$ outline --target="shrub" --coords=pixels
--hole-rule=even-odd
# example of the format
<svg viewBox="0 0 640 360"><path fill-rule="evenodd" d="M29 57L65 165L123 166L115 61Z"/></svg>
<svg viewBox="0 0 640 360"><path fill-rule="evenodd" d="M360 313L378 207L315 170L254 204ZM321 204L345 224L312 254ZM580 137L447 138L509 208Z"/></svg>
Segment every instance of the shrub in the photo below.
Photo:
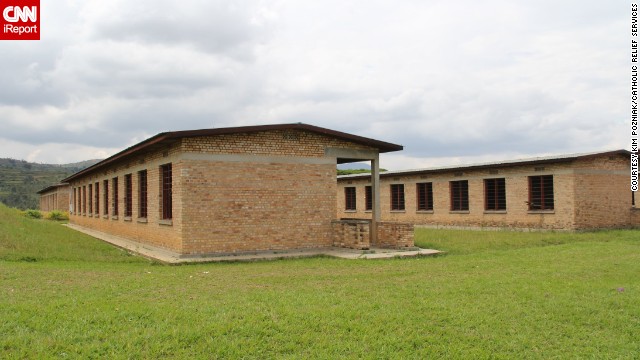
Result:
<svg viewBox="0 0 640 360"><path fill-rule="evenodd" d="M47 218L49 220L60 221L69 220L69 216L67 212L66 212L55 210L48 213Z"/></svg>
<svg viewBox="0 0 640 360"><path fill-rule="evenodd" d="M29 209L24 212L24 215L28 218L36 219L40 219L43 217L41 212L39 210L35 210Z"/></svg>

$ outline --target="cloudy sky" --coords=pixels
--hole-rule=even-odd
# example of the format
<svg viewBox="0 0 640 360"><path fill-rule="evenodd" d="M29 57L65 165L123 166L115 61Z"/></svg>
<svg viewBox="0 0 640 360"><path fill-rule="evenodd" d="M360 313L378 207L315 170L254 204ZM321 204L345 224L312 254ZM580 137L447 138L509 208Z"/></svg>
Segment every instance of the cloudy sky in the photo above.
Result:
<svg viewBox="0 0 640 360"><path fill-rule="evenodd" d="M65 163L107 156L162 131L262 124L302 122L405 145L404 152L383 157L382 166L390 170L610 149L628 148L630 7L628 2L553 0L528 1L346 0L231 0L136 0L41 0L41 41L0 41L0 156L50 163Z"/></svg>

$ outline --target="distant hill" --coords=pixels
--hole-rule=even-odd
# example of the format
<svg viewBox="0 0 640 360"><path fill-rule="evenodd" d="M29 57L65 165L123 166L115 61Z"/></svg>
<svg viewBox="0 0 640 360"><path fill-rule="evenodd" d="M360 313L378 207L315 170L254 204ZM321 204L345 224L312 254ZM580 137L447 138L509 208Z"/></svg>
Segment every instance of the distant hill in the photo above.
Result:
<svg viewBox="0 0 640 360"><path fill-rule="evenodd" d="M52 165L55 166L59 166L63 168L81 169L79 170L81 170L91 166L103 160L101 159L93 159L91 160L87 160L79 162L66 164L58 165Z"/></svg>
<svg viewBox="0 0 640 360"><path fill-rule="evenodd" d="M369 170L370 172L371 167L369 163L357 162L355 163L351 163L339 164L337 165L337 169L342 170Z"/></svg>
<svg viewBox="0 0 640 360"><path fill-rule="evenodd" d="M365 173L371 173L371 167L369 163L364 163L359 162L355 163L337 164L337 175L345 175ZM384 172L388 170L385 169L380 169L380 172Z"/></svg>
<svg viewBox="0 0 640 360"><path fill-rule="evenodd" d="M31 163L26 161L7 158L0 158L0 201L8 206L23 209L34 209L39 207L39 196L36 192L48 186L59 183L63 179L74 173L75 173L100 161L101 160L89 160L81 162L68 164L47 164Z"/></svg>

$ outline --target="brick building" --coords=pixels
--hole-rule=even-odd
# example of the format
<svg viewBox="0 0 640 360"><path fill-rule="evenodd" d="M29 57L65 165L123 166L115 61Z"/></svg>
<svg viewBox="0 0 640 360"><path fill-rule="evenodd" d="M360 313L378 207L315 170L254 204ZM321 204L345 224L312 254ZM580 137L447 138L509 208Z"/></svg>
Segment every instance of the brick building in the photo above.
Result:
<svg viewBox="0 0 640 360"><path fill-rule="evenodd" d="M336 163L370 160L374 168L378 167L379 153L402 150L402 146L304 124L285 124L247 127L225 128L160 133L65 179L70 185L70 223L79 227L103 232L167 250L183 256L327 247L340 243L348 225L336 221ZM379 224L374 222L371 226L371 241L376 244L379 233L385 238L381 243L391 246L413 246L413 237L407 238L408 229L396 224ZM390 237L398 235L400 241L396 244Z"/></svg>
<svg viewBox="0 0 640 360"><path fill-rule="evenodd" d="M69 184L61 183L47 187L37 192L40 196L40 210L47 212L56 210L61 211L69 211Z"/></svg>
<svg viewBox="0 0 640 360"><path fill-rule="evenodd" d="M423 225L465 227L499 227L561 229L570 230L640 226L640 211L635 209L635 200L630 188L630 152L623 150L614 151L472 165L401 171L391 171L380 174L381 217L382 221L399 221ZM369 175L349 175L338 177L338 218L371 219L371 184Z"/></svg>

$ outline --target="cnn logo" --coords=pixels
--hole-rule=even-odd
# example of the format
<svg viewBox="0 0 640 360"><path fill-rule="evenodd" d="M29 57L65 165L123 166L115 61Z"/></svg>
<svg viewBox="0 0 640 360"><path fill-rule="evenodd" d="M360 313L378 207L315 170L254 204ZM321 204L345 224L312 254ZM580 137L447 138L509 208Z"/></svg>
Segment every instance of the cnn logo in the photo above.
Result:
<svg viewBox="0 0 640 360"><path fill-rule="evenodd" d="M40 40L40 5L39 0L3 0L0 4L0 9L2 12L2 18L0 18L0 40Z"/></svg>
<svg viewBox="0 0 640 360"><path fill-rule="evenodd" d="M31 22L36 22L38 17L37 16L38 7L34 6L30 7L25 6L21 8L19 7L9 6L4 9L3 14L3 18L8 22L14 23L19 21L24 22L30 21Z"/></svg>

